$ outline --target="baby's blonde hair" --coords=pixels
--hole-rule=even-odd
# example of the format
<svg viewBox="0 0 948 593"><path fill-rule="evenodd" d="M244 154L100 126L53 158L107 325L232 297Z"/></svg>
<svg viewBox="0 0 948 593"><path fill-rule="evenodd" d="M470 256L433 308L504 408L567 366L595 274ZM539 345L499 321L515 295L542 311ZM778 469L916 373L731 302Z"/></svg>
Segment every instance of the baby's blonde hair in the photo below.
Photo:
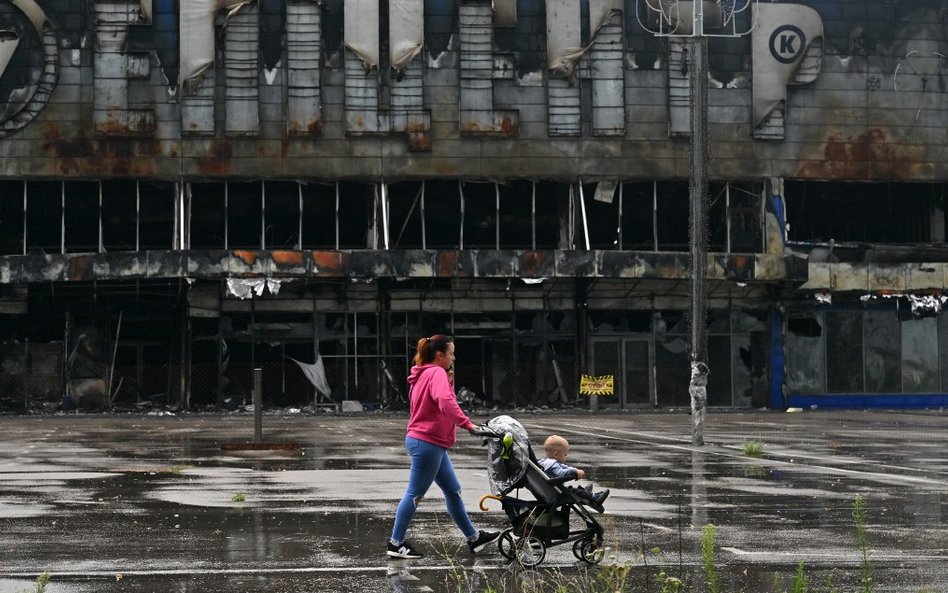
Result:
<svg viewBox="0 0 948 593"><path fill-rule="evenodd" d="M569 447L569 442L563 437L555 434L549 436L544 443L544 449L549 457L553 457L555 453L568 451Z"/></svg>

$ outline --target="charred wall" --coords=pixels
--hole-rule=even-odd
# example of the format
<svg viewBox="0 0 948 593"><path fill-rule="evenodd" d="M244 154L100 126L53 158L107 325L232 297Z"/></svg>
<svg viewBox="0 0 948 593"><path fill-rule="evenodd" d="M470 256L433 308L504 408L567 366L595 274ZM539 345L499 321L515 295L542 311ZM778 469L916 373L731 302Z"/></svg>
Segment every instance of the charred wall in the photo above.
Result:
<svg viewBox="0 0 948 593"><path fill-rule="evenodd" d="M425 19L420 34L428 49L402 63L389 56L391 43L415 39L389 18L361 40L379 49L386 62L361 61L345 46L345 10L360 10L357 2L289 3L252 2L228 19L224 12L183 16L181 4L161 0L145 16L138 2L52 3L44 7L43 27L38 31L15 5L1 14L23 37L0 82L7 106L0 150L4 177L132 178L283 177L298 179L509 178L681 178L687 171L688 139L669 135L671 88L682 64L671 40L658 40L638 25L632 2L616 3L617 17L598 30L585 4L566 20L535 2L508 3L486 26L451 2L403 3ZM799 3L818 14L823 31L788 87L778 120L754 122L754 65L767 56L754 56L752 36L711 42L711 176L722 180L778 176L793 179L866 180L944 179L946 161L940 131L945 123L945 19L940 0L906 3L807 0ZM561 89L546 37L562 27L588 48ZM194 67L195 56L181 49L180 36L199 34L210 38L210 62ZM490 35L484 54L470 32ZM318 34L316 45L306 42L309 28ZM354 103L357 87L367 102Z"/></svg>

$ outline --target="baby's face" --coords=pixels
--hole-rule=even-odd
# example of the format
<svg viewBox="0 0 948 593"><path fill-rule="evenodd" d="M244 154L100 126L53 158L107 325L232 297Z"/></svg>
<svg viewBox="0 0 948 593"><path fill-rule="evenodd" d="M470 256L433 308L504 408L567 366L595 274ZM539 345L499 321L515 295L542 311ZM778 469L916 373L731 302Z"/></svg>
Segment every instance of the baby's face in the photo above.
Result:
<svg viewBox="0 0 948 593"><path fill-rule="evenodd" d="M556 452L556 457L555 457L558 461L565 462L569 454L569 446L559 448Z"/></svg>

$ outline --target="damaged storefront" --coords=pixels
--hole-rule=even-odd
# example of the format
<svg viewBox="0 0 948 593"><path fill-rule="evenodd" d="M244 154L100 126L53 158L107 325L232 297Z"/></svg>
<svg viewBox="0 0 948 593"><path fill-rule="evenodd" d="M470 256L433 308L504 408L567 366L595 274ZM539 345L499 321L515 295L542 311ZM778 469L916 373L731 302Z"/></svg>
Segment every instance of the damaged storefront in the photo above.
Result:
<svg viewBox="0 0 948 593"><path fill-rule="evenodd" d="M687 41L668 32L687 32L692 4L618 1L224 0L94 0L80 4L24 0L0 8L0 341L0 410L115 409L230 410L251 403L258 368L266 407L336 410L346 400L368 409L405 407L407 370L418 338L438 332L456 336L459 398L474 406L687 407L691 322L707 323L709 405L759 408L941 405L948 388L948 323L942 310L946 286L944 90L947 21L941 0L875 4L849 0L702 4L708 41L707 319L691 320L689 236L692 99ZM591 399L578 393L581 375L612 375L615 393Z"/></svg>

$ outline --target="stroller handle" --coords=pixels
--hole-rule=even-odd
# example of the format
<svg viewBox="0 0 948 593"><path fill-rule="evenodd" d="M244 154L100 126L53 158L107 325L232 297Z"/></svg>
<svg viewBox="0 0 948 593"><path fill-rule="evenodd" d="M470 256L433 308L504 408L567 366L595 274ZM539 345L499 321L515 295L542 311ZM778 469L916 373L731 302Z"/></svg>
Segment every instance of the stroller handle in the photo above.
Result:
<svg viewBox="0 0 948 593"><path fill-rule="evenodd" d="M485 425L477 426L474 430L470 431L472 435L477 436L488 438L502 438L503 434L499 434L490 428Z"/></svg>

